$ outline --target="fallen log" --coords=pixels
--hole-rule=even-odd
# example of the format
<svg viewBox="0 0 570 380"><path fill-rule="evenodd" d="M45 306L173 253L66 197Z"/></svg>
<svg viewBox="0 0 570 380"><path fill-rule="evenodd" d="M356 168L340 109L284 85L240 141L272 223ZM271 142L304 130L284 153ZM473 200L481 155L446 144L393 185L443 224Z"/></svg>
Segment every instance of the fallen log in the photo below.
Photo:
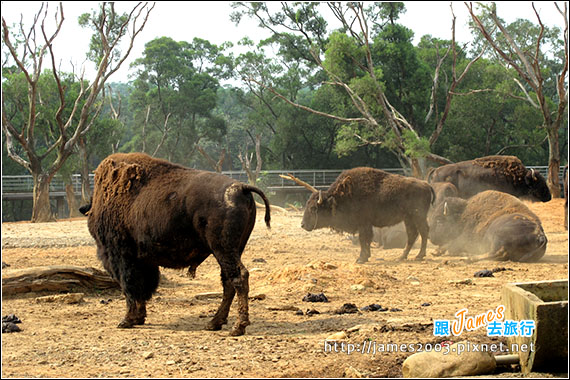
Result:
<svg viewBox="0 0 570 380"><path fill-rule="evenodd" d="M2 295L5 296L23 293L44 291L57 292L76 290L78 288L83 288L88 291L110 289L120 289L119 284L112 279L106 272L90 267L62 266L33 267L31 268L12 270L4 270L2 274Z"/></svg>

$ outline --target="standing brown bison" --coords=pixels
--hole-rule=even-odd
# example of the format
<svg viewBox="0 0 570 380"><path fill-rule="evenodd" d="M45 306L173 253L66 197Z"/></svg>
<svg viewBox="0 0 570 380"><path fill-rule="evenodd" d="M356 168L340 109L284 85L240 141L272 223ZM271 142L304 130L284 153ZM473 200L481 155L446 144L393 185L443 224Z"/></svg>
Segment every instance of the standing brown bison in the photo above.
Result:
<svg viewBox="0 0 570 380"><path fill-rule="evenodd" d="M301 227L307 231L327 227L350 233L358 233L361 247L361 251L357 263L365 263L370 256L370 245L373 234L373 226L380 227L391 226L403 221L405 225L408 239L403 253L400 259L406 259L419 233L422 239L420 251L415 260L420 260L425 256L429 229L427 221L427 213L435 198L435 194L432 188L424 181L395 174L391 174L381 170L363 167L343 171L326 192L315 191L307 201Z"/></svg>
<svg viewBox="0 0 570 380"><path fill-rule="evenodd" d="M219 330L226 322L232 301L236 293L238 298L238 318L231 332L232 335L242 335L249 324L248 305L249 275L240 258L255 224L256 208L252 193L260 195L265 204L265 223L270 227L270 209L268 200L260 190L219 174L187 168L140 153L110 155L95 170L95 186L91 204L81 210L88 215L88 227L97 244L97 254L104 267L120 285L126 298L127 312L119 327L126 328L144 324L146 313L146 304L159 284L159 266L171 268L197 267L212 253L220 265L223 288L223 300L218 310L206 328L210 330Z"/></svg>
<svg viewBox="0 0 570 380"><path fill-rule="evenodd" d="M430 239L434 244L442 246L452 254L465 253L469 255L480 255L475 259L508 260L526 262L536 262L545 254L547 239L539 219L524 203L512 195L501 192L489 190L480 193L467 200L456 197L447 198L436 206L430 217Z"/></svg>
<svg viewBox="0 0 570 380"><path fill-rule="evenodd" d="M485 190L495 190L536 201L548 202L552 197L543 175L532 169L527 169L516 156L488 156L482 158L445 165L433 170L428 173L427 179L429 183L440 182L450 182L457 188L459 196L466 199Z"/></svg>

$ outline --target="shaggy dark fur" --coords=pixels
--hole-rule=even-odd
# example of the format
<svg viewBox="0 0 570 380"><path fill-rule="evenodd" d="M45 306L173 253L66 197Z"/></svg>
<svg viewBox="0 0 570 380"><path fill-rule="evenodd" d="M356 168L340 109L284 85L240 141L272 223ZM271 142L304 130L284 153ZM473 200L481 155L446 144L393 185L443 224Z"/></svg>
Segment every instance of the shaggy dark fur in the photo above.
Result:
<svg viewBox="0 0 570 380"><path fill-rule="evenodd" d="M498 190L519 197L529 198L530 200L546 202L552 198L545 179L541 174L533 170L527 169L516 156L489 156L467 161L445 165L429 172L427 177L428 183L443 182L450 182L457 188L459 197L466 199L480 192L487 190Z"/></svg>
<svg viewBox="0 0 570 380"><path fill-rule="evenodd" d="M456 197L451 197L438 204L430 216L430 239L434 244L445 247L452 254L466 253L470 255L482 255L475 259L509 260L524 262L537 262L546 252L547 239L539 219L524 203L512 195L497 191L489 190L480 193L467 200Z"/></svg>
<svg viewBox="0 0 570 380"><path fill-rule="evenodd" d="M218 311L207 326L208 330L218 330L226 323L231 303L236 293L238 297L238 319L232 330L231 335L242 335L249 324L248 309L248 272L241 261L241 256L255 223L256 208L252 192L261 196L266 206L265 223L270 227L270 209L268 200L259 189L236 181L226 176L210 172L191 169L139 153L111 155L104 160L95 171L95 186L91 204L81 210L88 214L88 227L97 244L97 253L105 268L120 285L126 297L127 313L119 327L126 328L145 323L146 305L159 284L159 266L174 268L189 267L194 270L212 253L220 265L223 288L223 299Z"/></svg>
<svg viewBox="0 0 570 380"><path fill-rule="evenodd" d="M391 226L404 221L407 233L407 244L400 259L405 260L419 233L422 238L421 249L416 259L420 260L425 256L429 229L427 221L427 213L435 198L435 194L432 188L424 181L385 172L377 169L361 167L343 171L326 192L313 193L306 204L302 226L307 231L327 227L350 233L358 233L361 247L360 257L356 262L361 263L367 262L370 255L370 245L373 235L372 226L383 227Z"/></svg>

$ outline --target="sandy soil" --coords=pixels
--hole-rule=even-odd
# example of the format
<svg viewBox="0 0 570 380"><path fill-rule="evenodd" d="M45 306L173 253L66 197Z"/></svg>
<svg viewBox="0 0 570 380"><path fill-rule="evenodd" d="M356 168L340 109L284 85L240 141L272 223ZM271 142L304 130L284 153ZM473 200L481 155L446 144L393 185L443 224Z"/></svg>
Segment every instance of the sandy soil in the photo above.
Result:
<svg viewBox="0 0 570 380"><path fill-rule="evenodd" d="M433 257L435 248L429 244L427 259L420 263L413 260L418 250L414 248L407 262L397 262L401 249L387 250L373 247L371 261L363 266L355 263L359 250L346 236L327 230L307 232L300 228L302 214L273 212L271 230L266 229L260 213L243 258L250 277L250 308L251 324L243 337L229 337L229 328L236 319L236 301L230 310L229 325L216 332L205 331L204 327L219 305L220 298L196 299L196 294L222 291L218 265L211 256L197 271L197 277L191 280L180 270L162 269L161 285L148 306L147 324L131 329L115 328L125 312L124 297L117 291L84 291L83 301L77 304L41 303L36 299L46 293L30 293L2 299L2 315L14 314L21 319L21 332L2 334L2 377L65 377L69 378L110 377L402 377L401 364L410 352L343 353L325 350L324 340L332 334L346 331L345 343L360 344L366 340L379 348L388 344L435 344L445 340L433 334L433 319L452 319L459 309L468 308L470 316L482 313L501 305L501 288L506 283L568 278L568 234L563 228L563 200L557 199L550 202L528 204L540 216L549 240L547 253L540 263L489 262L469 263L459 257ZM1 272L37 266L68 265L102 268L97 259L93 242L87 231L85 218L48 224L2 223L2 261L10 265ZM482 343L505 342L504 338L490 338L482 328L451 339ZM334 314L347 302L359 307L378 303L389 311L362 311L352 314ZM524 377L515 366L498 368L493 377ZM325 293L330 303L305 303L302 298L309 293ZM473 277L476 271L499 267L508 269L486 278ZM552 377L558 374L532 373L526 377ZM320 314L306 315L309 309L316 309Z"/></svg>

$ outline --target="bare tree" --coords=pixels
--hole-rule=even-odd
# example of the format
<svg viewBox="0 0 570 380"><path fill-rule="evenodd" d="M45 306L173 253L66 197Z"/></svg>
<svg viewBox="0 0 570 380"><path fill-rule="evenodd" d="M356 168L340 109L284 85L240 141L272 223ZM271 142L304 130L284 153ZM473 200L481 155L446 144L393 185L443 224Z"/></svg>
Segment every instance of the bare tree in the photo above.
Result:
<svg viewBox="0 0 570 380"><path fill-rule="evenodd" d="M226 149L222 149L220 153L219 159L217 161L213 158L200 146L196 144L196 148L199 152L206 160L209 164L217 173L221 173L223 168L223 164L225 160L226 156Z"/></svg>
<svg viewBox="0 0 570 380"><path fill-rule="evenodd" d="M520 48L496 15L496 7L490 7L489 15L493 23L501 32L507 43L509 52L504 50L496 41L492 34L484 24L479 16L475 14L472 3L464 3L477 27L494 50L500 55L507 65L513 68L525 84L529 86L532 91L528 91L518 78L513 78L525 94L524 99L535 108L539 109L543 118L543 123L541 127L545 129L549 145L549 152L548 175L547 183L553 197L560 197L559 173L560 169L560 161L559 130L565 117L568 100L567 87L568 65L568 15L567 11L568 3L564 1L564 10L560 9L556 3L554 4L564 20L564 56L560 73L557 75L556 86L558 94L558 104L554 104L554 110L550 99L546 98L545 90L547 78L543 77L541 61L545 58L542 51L545 28L533 2L532 6L540 28L539 35L535 43L534 51L527 53Z"/></svg>
<svg viewBox="0 0 570 380"><path fill-rule="evenodd" d="M54 176L73 152L79 141L88 131L101 108L102 102L96 102L108 78L117 71L131 52L135 38L143 29L154 5L139 3L123 18L118 17L113 3L101 3L99 15L91 20L100 43L96 75L88 86L85 82L83 71L78 78L81 87L78 96L74 101L70 114L64 121L63 112L69 100L65 98L66 89L62 83L62 74L56 65L56 59L53 43L60 31L64 20L63 4L59 3L55 13L56 26L54 32L49 35L45 23L48 16L48 3L42 3L41 8L35 16L32 25L26 33L22 19L17 33L13 33L2 16L3 40L18 68L25 76L28 87L28 100L27 119L19 123L5 112L3 92L2 99L2 128L6 138L6 146L9 157L27 169L32 175L34 183L32 222L42 222L54 220L49 199L49 185ZM46 57L51 64L51 73L58 89L59 106L54 116L56 127L56 138L51 142L46 151L39 151L36 146L35 135L36 130L37 106L40 101L38 84ZM127 37L128 46L123 54L119 53L118 44ZM18 52L12 41L16 41L23 37L22 51ZM46 164L45 160L53 151L57 154L53 162ZM15 147L16 142L22 147L23 155ZM120 21L115 29L110 27L110 23Z"/></svg>
<svg viewBox="0 0 570 380"><path fill-rule="evenodd" d="M246 148L246 153L239 152L238 157L241 163L242 169L247 173L249 183L256 186L257 179L261 171L262 166L261 149L261 135L255 135L255 145L256 165L254 170L253 167L253 153L247 154L247 145Z"/></svg>

